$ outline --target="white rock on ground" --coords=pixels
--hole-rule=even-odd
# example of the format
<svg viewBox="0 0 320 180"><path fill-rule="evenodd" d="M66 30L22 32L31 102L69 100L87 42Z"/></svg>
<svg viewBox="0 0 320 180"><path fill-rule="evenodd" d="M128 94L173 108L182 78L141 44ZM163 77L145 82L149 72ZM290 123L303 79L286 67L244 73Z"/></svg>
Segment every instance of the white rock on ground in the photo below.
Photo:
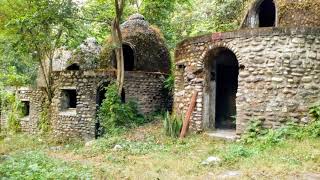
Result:
<svg viewBox="0 0 320 180"><path fill-rule="evenodd" d="M91 147L94 143L96 141L92 140L90 141L89 141L85 143L85 147Z"/></svg>
<svg viewBox="0 0 320 180"><path fill-rule="evenodd" d="M220 163L221 161L222 160L218 157L211 156L209 157L204 161L200 164L204 165L216 165Z"/></svg>
<svg viewBox="0 0 320 180"><path fill-rule="evenodd" d="M114 151L118 151L123 149L124 148L120 145L115 145L113 149Z"/></svg>
<svg viewBox="0 0 320 180"><path fill-rule="evenodd" d="M224 172L218 175L217 178L220 179L228 179L232 178L230 179L234 178L235 179L241 177L241 174L243 174L239 171L228 171Z"/></svg>

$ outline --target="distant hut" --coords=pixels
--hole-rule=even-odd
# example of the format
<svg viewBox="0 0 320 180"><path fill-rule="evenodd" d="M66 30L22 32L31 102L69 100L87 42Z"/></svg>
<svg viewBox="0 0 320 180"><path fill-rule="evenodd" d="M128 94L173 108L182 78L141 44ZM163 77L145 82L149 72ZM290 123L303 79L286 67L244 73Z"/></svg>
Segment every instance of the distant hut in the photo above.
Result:
<svg viewBox="0 0 320 180"><path fill-rule="evenodd" d="M125 71L136 71L153 72L157 72L168 73L170 70L170 57L169 52L165 44L164 39L162 35L159 30L149 25L149 24L142 15L138 14L134 14L128 18L128 20L121 24L121 28L123 40L124 61ZM104 53L113 67L116 67L116 62L114 53L111 48L105 48ZM110 36L109 39L108 46L110 46Z"/></svg>

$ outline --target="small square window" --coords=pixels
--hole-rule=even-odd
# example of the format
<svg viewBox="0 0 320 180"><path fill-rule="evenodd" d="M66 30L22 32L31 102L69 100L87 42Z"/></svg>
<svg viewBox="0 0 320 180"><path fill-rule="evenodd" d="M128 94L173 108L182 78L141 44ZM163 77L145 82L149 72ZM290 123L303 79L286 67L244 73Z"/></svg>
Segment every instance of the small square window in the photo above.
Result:
<svg viewBox="0 0 320 180"><path fill-rule="evenodd" d="M61 109L63 110L76 108L77 102L77 91L75 90L62 90L61 105Z"/></svg>

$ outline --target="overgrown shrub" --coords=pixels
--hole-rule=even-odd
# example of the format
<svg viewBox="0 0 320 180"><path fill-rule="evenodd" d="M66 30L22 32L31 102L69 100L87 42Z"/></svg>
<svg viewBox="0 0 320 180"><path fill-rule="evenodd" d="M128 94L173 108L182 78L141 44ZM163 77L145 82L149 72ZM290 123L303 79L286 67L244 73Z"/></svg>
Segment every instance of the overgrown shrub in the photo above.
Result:
<svg viewBox="0 0 320 180"><path fill-rule="evenodd" d="M315 121L320 121L320 102L319 104L312 106L309 111L310 115L314 118Z"/></svg>
<svg viewBox="0 0 320 180"><path fill-rule="evenodd" d="M20 131L21 129L20 121L19 119L22 115L22 104L14 94L8 92L2 91L1 96L2 103L1 104L2 111L3 115L6 115L7 121L7 130L10 132L16 133Z"/></svg>
<svg viewBox="0 0 320 180"><path fill-rule="evenodd" d="M277 144L289 138L297 139L310 138L315 138L320 137L320 105L315 105L310 108L309 112L312 118L312 121L305 125L298 124L292 121L287 121L289 122L280 128L276 129L267 129L262 126L262 121L254 119L250 121L248 126L245 132L242 137L241 141L245 143L253 144L257 144L263 148L269 147L275 144Z"/></svg>
<svg viewBox="0 0 320 180"><path fill-rule="evenodd" d="M246 143L251 143L255 141L256 140L258 136L265 135L267 132L267 130L263 128L262 124L264 123L260 120L256 119L251 119L253 120L250 120L244 133L242 136L242 140Z"/></svg>
<svg viewBox="0 0 320 180"><path fill-rule="evenodd" d="M167 111L164 118L164 127L166 135L169 136L173 138L179 137L181 129L182 129L183 122L181 117L178 116L173 114L174 115L170 115L169 111L168 113Z"/></svg>
<svg viewBox="0 0 320 180"><path fill-rule="evenodd" d="M118 89L116 84L111 84L105 89L107 90L105 96L106 98L104 99L100 108L98 111L98 120L105 131L107 133L112 133L124 128L128 128L133 126L143 124L145 121L144 117L138 112L137 104L135 102L131 101L127 103L123 103L121 102L121 98L118 94Z"/></svg>

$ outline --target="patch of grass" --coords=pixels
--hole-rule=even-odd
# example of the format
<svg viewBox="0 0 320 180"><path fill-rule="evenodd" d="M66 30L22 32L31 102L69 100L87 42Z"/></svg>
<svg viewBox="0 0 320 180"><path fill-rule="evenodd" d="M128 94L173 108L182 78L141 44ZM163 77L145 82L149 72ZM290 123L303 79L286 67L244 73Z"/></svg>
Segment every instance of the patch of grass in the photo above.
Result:
<svg viewBox="0 0 320 180"><path fill-rule="evenodd" d="M318 138L313 138L309 136L303 136L303 138L292 138L296 136L289 137L280 142L275 143L269 146L260 146L266 142L270 142L269 138L273 139L274 135L255 143L229 142L211 139L204 134L190 134L184 139L177 139L166 136L162 127L162 121L150 123L140 127L136 127L125 132L118 134L109 135L94 141L91 146L84 146L83 142L76 143L76 141L61 141L62 144L36 140L38 137L19 135L13 136L10 141L0 141L0 145L6 149L5 153L11 155L9 150L13 150L19 154L23 153L27 150L44 152L44 155L55 161L67 161L59 166L72 168L74 172L78 171L83 172L92 172L95 179L158 179L207 179L209 173L215 176L226 171L234 170L242 172L242 179L284 179L305 173L320 172L320 142ZM219 165L207 166L201 165L202 161L206 160L210 156L216 156L223 160ZM49 148L56 145L63 146L63 150L53 151ZM78 163L85 164L89 167L88 171L79 166L73 163ZM120 145L122 149L114 150L115 145ZM282 131L294 132L285 128ZM20 156L15 159L25 159Z"/></svg>
<svg viewBox="0 0 320 180"><path fill-rule="evenodd" d="M27 152L21 152L9 157L1 164L0 169L0 175L2 178L19 179L81 179L88 179L92 178L91 172L89 168L83 167L77 164L70 164L50 158L45 154L41 152L37 151L31 151Z"/></svg>
<svg viewBox="0 0 320 180"><path fill-rule="evenodd" d="M38 150L47 147L46 143L45 145L45 138L43 138L31 135L28 135L20 133L20 134L9 135L9 134L4 135L4 138L0 140L0 155L2 154L6 154L13 153L17 151L32 150Z"/></svg>

